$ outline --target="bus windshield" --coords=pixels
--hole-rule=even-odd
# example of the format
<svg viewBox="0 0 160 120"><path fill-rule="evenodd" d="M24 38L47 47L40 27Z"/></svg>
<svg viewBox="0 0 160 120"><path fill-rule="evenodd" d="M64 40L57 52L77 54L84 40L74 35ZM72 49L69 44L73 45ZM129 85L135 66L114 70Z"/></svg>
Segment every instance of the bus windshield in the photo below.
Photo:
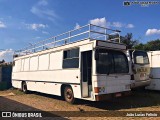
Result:
<svg viewBox="0 0 160 120"><path fill-rule="evenodd" d="M137 64L149 64L149 60L148 57L147 52L143 51L134 51L133 55L134 59L134 63Z"/></svg>
<svg viewBox="0 0 160 120"><path fill-rule="evenodd" d="M98 74L107 74L128 73L129 69L128 68L128 63L126 55L122 52L121 51L117 51L104 49L97 49L96 52L97 59L96 60L96 69Z"/></svg>

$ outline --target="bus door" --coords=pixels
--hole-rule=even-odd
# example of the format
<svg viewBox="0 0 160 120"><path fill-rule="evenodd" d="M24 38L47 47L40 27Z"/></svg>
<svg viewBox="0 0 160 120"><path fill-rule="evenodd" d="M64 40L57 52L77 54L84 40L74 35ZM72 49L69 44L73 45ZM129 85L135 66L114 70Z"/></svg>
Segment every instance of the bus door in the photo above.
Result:
<svg viewBox="0 0 160 120"><path fill-rule="evenodd" d="M91 91L92 87L92 74L91 76L92 72L91 73L92 69L92 51L83 51L85 52L81 52L81 89L82 97L89 97L89 92Z"/></svg>

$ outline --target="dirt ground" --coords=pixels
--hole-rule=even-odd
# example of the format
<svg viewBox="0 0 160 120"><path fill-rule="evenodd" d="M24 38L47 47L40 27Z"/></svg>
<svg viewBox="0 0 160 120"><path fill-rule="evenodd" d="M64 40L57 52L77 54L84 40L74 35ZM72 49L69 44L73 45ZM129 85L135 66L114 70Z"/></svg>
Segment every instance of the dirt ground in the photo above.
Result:
<svg viewBox="0 0 160 120"><path fill-rule="evenodd" d="M140 90L136 90L132 91L132 95L125 97L118 98L110 100L98 102L94 102L81 100L77 100L75 104L73 105L70 104L64 101L63 101L61 97L34 92L29 92L29 94L24 94L18 90L12 89L11 90L1 91L0 92L0 111L45 111L48 113L52 113L48 115L48 118L42 118L45 119L54 119L52 118L61 119L96 119L94 120L101 119L115 119L119 120L128 119L158 119L158 117L121 117L126 115L127 113L131 113L136 114L141 112L142 110L142 113L156 113L160 115L160 92L156 91ZM71 114L70 116L60 115L62 114ZM54 117L57 116L59 117ZM27 119L29 118L24 118ZM40 118L35 118L38 119Z"/></svg>

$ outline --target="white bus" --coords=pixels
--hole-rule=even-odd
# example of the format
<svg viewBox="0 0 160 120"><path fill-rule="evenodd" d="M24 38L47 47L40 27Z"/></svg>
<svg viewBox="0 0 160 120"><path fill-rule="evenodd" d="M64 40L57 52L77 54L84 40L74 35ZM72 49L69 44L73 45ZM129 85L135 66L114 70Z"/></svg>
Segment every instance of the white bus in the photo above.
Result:
<svg viewBox="0 0 160 120"><path fill-rule="evenodd" d="M129 61L130 68L131 80L131 89L134 88L140 87L144 87L149 85L151 81L150 76L150 68L149 59L147 53L147 52L139 50L127 50L127 53Z"/></svg>
<svg viewBox="0 0 160 120"><path fill-rule="evenodd" d="M150 51L146 53L148 53L149 61L150 59L151 74L151 84L150 85L146 87L146 89L155 90L160 90L160 61L159 63L160 57L160 51Z"/></svg>
<svg viewBox="0 0 160 120"><path fill-rule="evenodd" d="M114 97L118 97L130 94L130 80L129 67L127 57L125 53L126 49L126 46L120 43L114 42L112 40L108 41L105 41L110 34L114 34L119 34L119 31L105 28L89 24L78 29L70 31L35 44L17 52L14 59L15 64L13 68L12 79L12 85L13 87L22 89L23 92L32 91L36 91L48 94L56 95L64 97L65 100L70 103L73 103L76 98L94 101L98 101L108 99ZM90 30L86 30L87 27ZM66 37L66 34L70 36ZM112 31L112 33L107 32ZM61 36L65 36L64 38Z"/></svg>

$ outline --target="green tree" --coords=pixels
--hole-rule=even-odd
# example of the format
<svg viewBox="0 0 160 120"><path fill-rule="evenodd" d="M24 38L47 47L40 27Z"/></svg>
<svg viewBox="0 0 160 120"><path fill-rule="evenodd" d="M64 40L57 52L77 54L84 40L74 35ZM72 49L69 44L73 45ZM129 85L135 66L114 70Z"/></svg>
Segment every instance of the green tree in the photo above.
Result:
<svg viewBox="0 0 160 120"><path fill-rule="evenodd" d="M147 42L146 46L147 46L146 52L147 51L151 51L160 50L160 39L156 39L158 40L154 40Z"/></svg>
<svg viewBox="0 0 160 120"><path fill-rule="evenodd" d="M144 50L145 48L145 44L141 43L139 45L138 43L135 47L136 50Z"/></svg>
<svg viewBox="0 0 160 120"><path fill-rule="evenodd" d="M135 48L135 49L140 50L151 51L160 50L160 39L156 39L158 40L153 40L149 41L145 44L141 43L136 45Z"/></svg>
<svg viewBox="0 0 160 120"><path fill-rule="evenodd" d="M125 36L120 36L120 42L123 43L127 46L127 48L131 49L134 48L138 44L138 40L133 40L133 36L132 33L127 33ZM115 35L109 35L108 40L111 40L111 39L113 40L114 38L116 42L119 42L118 37L119 37L119 35L118 34L115 34ZM116 39L115 38L116 38Z"/></svg>
<svg viewBox="0 0 160 120"><path fill-rule="evenodd" d="M130 49L134 48L138 43L138 40L133 40L133 34L131 33L127 33L123 38L121 35L121 42L125 44L126 46L127 44L127 48Z"/></svg>
<svg viewBox="0 0 160 120"><path fill-rule="evenodd" d="M124 36L120 36L121 43L123 43L128 46L126 47L129 49L134 49L147 51L151 51L160 50L160 39L155 40L151 40L144 44L143 43L139 43L138 40L133 39L133 34L132 33L128 33ZM110 35L108 39L111 39L118 38L118 34L116 35ZM118 39L116 39L116 42L118 42Z"/></svg>

